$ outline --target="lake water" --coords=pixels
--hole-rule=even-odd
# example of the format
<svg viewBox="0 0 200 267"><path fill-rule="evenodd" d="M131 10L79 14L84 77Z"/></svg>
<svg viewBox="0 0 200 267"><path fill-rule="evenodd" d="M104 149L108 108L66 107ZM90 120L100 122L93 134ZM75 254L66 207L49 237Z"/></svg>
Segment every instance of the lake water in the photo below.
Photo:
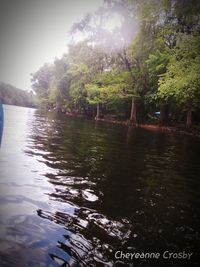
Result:
<svg viewBox="0 0 200 267"><path fill-rule="evenodd" d="M175 135L130 128L123 126L65 117L54 113L42 114L33 109L10 106L4 106L5 122L0 154L0 266L13 267L80 266L198 266L200 241L200 142L198 138L180 135ZM124 252L149 252L162 254L164 251L193 253L191 260L171 259L135 259L131 261L132 265L118 262L114 265L115 260L115 253L118 249Z"/></svg>

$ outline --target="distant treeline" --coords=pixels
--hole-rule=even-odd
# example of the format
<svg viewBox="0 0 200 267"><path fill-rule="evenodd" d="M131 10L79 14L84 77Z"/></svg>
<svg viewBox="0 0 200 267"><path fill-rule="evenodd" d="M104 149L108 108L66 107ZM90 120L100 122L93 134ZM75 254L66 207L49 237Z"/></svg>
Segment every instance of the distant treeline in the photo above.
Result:
<svg viewBox="0 0 200 267"><path fill-rule="evenodd" d="M1 82L0 83L0 98L4 105L5 104L14 105L26 107L36 107L36 104L34 100L34 96L33 93L22 90L15 87L9 84L8 84Z"/></svg>

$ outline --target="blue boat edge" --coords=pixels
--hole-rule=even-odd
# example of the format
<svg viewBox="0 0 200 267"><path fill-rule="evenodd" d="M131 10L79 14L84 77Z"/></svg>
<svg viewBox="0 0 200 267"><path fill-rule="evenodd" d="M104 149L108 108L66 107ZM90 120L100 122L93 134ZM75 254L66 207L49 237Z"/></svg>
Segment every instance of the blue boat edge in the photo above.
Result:
<svg viewBox="0 0 200 267"><path fill-rule="evenodd" d="M4 119L4 114L2 101L0 99L0 146L1 144L3 133Z"/></svg>

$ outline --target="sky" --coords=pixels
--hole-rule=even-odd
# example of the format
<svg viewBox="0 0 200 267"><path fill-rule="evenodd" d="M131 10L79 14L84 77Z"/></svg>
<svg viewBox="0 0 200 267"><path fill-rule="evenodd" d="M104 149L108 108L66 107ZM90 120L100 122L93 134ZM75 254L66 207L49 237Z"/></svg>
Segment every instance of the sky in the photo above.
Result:
<svg viewBox="0 0 200 267"><path fill-rule="evenodd" d="M30 74L36 71L45 63L52 63L56 57L61 57L63 53L67 53L67 44L69 40L68 32L73 24L73 23L78 21L88 12L95 11L103 2L103 0L0 0L0 81L12 84L18 88L30 91L29 90L31 89Z"/></svg>

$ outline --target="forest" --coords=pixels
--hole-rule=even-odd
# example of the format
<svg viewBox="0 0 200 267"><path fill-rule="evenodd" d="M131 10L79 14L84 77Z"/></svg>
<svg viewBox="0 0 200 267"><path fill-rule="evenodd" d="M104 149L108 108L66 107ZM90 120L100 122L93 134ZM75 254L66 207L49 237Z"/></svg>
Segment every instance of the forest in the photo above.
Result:
<svg viewBox="0 0 200 267"><path fill-rule="evenodd" d="M125 121L132 125L144 123L156 123L160 125L184 124L187 129L191 129L192 125L198 125L200 121L199 105L200 97L200 1L196 0L191 1L181 0L105 0L103 5L96 12L87 14L79 21L72 26L70 33L71 41L68 47L68 52L60 58L56 58L53 64L46 63L36 72L32 74L32 87L37 97L41 107L50 110L56 110L70 115L83 116L91 118L120 121ZM114 26L112 20L118 21Z"/></svg>
<svg viewBox="0 0 200 267"><path fill-rule="evenodd" d="M8 84L1 82L0 83L0 98L3 104L15 105L17 106L30 107L34 107L38 106L36 104L35 98L33 94L21 89L19 89L9 84Z"/></svg>

